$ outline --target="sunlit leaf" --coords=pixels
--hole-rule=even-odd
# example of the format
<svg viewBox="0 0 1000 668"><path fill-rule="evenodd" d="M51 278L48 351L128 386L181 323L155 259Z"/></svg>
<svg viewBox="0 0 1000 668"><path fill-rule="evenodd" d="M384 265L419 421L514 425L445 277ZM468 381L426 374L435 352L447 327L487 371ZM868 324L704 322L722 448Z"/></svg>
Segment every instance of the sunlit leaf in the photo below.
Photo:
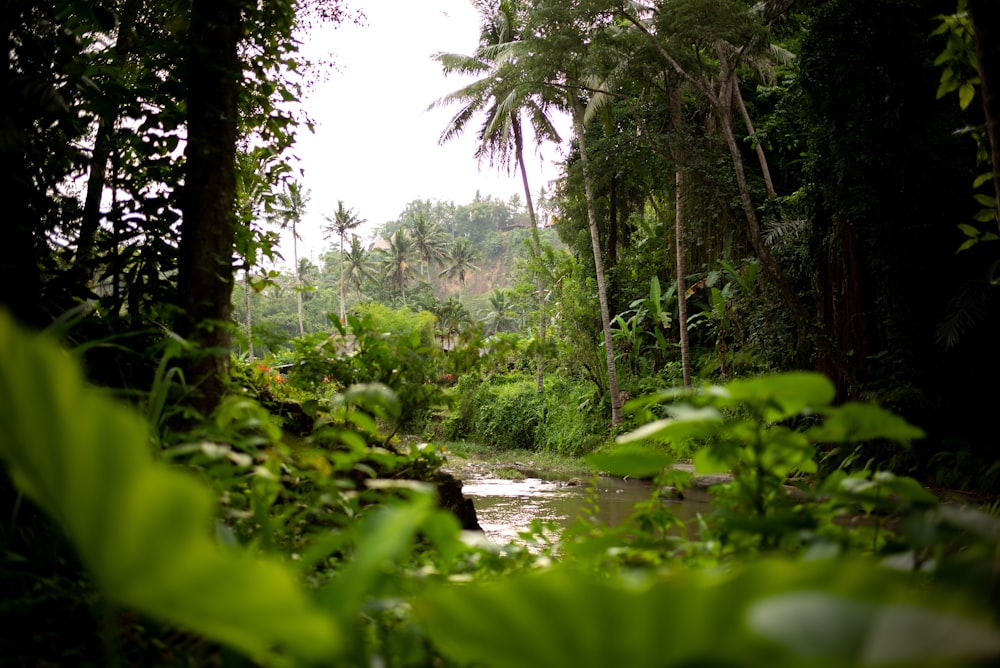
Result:
<svg viewBox="0 0 1000 668"><path fill-rule="evenodd" d="M722 414L713 407L705 407L697 408L685 405L677 405L670 408L671 417L646 424L633 431L618 437L616 441L620 444L625 444L653 438L668 442L681 443L691 439L705 438L715 431L716 427L722 422Z"/></svg>

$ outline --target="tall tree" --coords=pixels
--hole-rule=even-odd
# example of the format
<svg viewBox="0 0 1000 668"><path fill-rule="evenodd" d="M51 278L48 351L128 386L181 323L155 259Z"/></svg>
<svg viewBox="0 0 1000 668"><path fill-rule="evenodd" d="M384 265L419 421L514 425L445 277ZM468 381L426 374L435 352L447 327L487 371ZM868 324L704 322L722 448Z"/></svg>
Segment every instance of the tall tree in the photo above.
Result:
<svg viewBox="0 0 1000 668"><path fill-rule="evenodd" d="M405 292L406 285L415 268L414 257L416 251L412 240L404 229L400 228L387 239L388 247L384 252L382 273L389 279L391 289L400 293L404 303L406 299Z"/></svg>
<svg viewBox="0 0 1000 668"><path fill-rule="evenodd" d="M360 298L362 289L363 281L373 276L370 253L362 244L361 240L356 235L351 238L351 248L346 252L341 260L345 267L348 280L354 287Z"/></svg>
<svg viewBox="0 0 1000 668"><path fill-rule="evenodd" d="M442 227L435 221L431 219L422 211L417 211L409 223L407 229L417 252L421 257L425 277L430 283L433 264L441 262L447 255L448 239Z"/></svg>
<svg viewBox="0 0 1000 668"><path fill-rule="evenodd" d="M293 266L295 270L296 284L296 294L298 317L299 335L304 336L304 325L302 309L302 291L303 287L299 267L297 244L299 237L297 228L305 214L306 209L311 197L311 190L303 191L301 186L296 180L287 183L284 191L277 194L275 203L270 213L271 217L279 222L284 227L290 227L292 233L293 253Z"/></svg>
<svg viewBox="0 0 1000 668"><path fill-rule="evenodd" d="M974 28L977 64L979 75L983 109L987 133L991 149L991 161L993 169L993 182L996 201L1000 202L1000 3L995 0L969 0L969 8ZM997 223L1000 228L1000 203L997 208Z"/></svg>
<svg viewBox="0 0 1000 668"><path fill-rule="evenodd" d="M576 4L567 0L558 1L536 6L529 18L529 33L533 36L520 51L518 62L525 62L530 80L543 82L546 96L558 95L560 101L571 115L584 185L588 227L590 234L600 308L607 377L611 408L611 425L619 425L622 419L622 399L619 391L606 279L590 159L585 134L585 121L587 84L594 74L592 67L593 36L586 31L604 26L609 15L607 6L584 18Z"/></svg>
<svg viewBox="0 0 1000 668"><path fill-rule="evenodd" d="M679 77L690 84L710 105L714 113L717 128L729 152L747 227L747 236L772 284L802 331L811 322L790 281L764 241L756 206L753 201L740 146L734 131L734 112L743 103L738 91L737 68L750 50L758 50L768 46L764 25L745 6L732 0L695 0L679 9L670 3L658 4L650 17L645 17L646 8L633 3L621 3L615 12L649 37L651 44L667 66ZM752 129L747 117L743 121ZM766 160L762 160L762 168L766 168ZM746 108L740 108L741 116Z"/></svg>
<svg viewBox="0 0 1000 668"><path fill-rule="evenodd" d="M485 332L495 334L506 329L508 325L512 320L511 314L513 308L513 304L510 291L502 288L494 288L487 296L490 309L483 309L482 316L482 321L488 324Z"/></svg>
<svg viewBox="0 0 1000 668"><path fill-rule="evenodd" d="M479 261L480 253L466 237L457 237L448 253L447 260L447 265L438 275L458 279L461 285L465 284L466 273L480 269L475 263Z"/></svg>
<svg viewBox="0 0 1000 668"><path fill-rule="evenodd" d="M489 160L489 165L520 172L531 227L532 250L536 264L541 260L541 245L535 208L524 159L524 137L522 114L527 114L537 142L550 141L558 144L561 140L550 118L550 103L541 93L536 83L524 77L524 72L512 57L520 40L526 17L525 8L515 0L502 0L495 4L481 4L481 29L479 49L471 56L438 52L434 57L441 63L446 74L457 73L482 77L476 81L440 99L433 106L455 103L462 105L441 136L441 143L461 134L477 115L483 114L483 121L478 131L477 160ZM539 308L539 340L544 343L546 326L544 287L540 276L536 276L536 290ZM537 359L537 390L541 392L544 379L544 357L541 347Z"/></svg>
<svg viewBox="0 0 1000 668"><path fill-rule="evenodd" d="M193 0L189 23L187 64L185 74L188 122L185 154L187 169L183 194L183 214L178 262L178 303L180 307L176 328L179 334L195 344L198 350L184 360L188 383L196 383L191 406L207 416L221 401L228 370L231 339L230 327L236 200L236 146L239 117L238 103L243 72L236 49L242 35L242 9L240 0Z"/></svg>
<svg viewBox="0 0 1000 668"><path fill-rule="evenodd" d="M339 238L340 276L339 282L340 302L340 319L342 323L346 321L346 299L344 253L344 243L346 235L349 231L355 229L366 222L357 215L354 210L345 208L343 201L339 199L337 209L333 217L325 216L325 219L331 224L324 228L328 235L336 234Z"/></svg>

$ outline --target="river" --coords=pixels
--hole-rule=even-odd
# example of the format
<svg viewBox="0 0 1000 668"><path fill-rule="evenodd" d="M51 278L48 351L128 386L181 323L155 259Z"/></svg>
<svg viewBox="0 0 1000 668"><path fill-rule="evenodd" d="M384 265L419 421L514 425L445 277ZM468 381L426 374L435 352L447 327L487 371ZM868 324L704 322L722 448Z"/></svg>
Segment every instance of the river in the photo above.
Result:
<svg viewBox="0 0 1000 668"><path fill-rule="evenodd" d="M607 477L600 477L590 483L572 484L580 481L552 480L534 476L517 480L472 475L463 481L462 494L473 500L479 523L488 537L499 546L514 543L524 545L529 544L519 535L528 529L534 519L553 523L562 531L581 517L591 494L591 483L596 494L597 506L596 518L603 523L614 526L624 520L631 513L635 503L648 499L652 492L651 482L646 481ZM672 502L674 513L685 522L692 522L698 514L707 512L709 505L703 502L685 500Z"/></svg>

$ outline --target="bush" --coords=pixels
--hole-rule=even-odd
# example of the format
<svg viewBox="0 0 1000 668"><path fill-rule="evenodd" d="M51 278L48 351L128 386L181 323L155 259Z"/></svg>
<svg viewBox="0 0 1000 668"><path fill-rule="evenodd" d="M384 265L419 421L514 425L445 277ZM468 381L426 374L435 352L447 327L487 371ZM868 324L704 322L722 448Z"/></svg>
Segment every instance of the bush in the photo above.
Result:
<svg viewBox="0 0 1000 668"><path fill-rule="evenodd" d="M578 456L594 451L603 440L607 432L605 421L593 411L596 406L594 387L592 383L585 381L574 381L559 377L554 377L547 380L544 395L546 403L545 419L538 429L538 448L563 455Z"/></svg>
<svg viewBox="0 0 1000 668"><path fill-rule="evenodd" d="M606 428L598 412L593 385L589 382L554 376L547 378L543 394L537 393L535 375L529 372L486 376L466 375L460 379L454 390L457 401L444 432L452 439L470 438L500 449L544 450L564 455L577 456L593 451L606 436Z"/></svg>
<svg viewBox="0 0 1000 668"><path fill-rule="evenodd" d="M516 380L500 383L481 383L472 400L472 430L475 436L487 444L503 450L513 449L538 450L537 432L545 417L545 403L542 397L538 394L533 380L525 380L515 375Z"/></svg>

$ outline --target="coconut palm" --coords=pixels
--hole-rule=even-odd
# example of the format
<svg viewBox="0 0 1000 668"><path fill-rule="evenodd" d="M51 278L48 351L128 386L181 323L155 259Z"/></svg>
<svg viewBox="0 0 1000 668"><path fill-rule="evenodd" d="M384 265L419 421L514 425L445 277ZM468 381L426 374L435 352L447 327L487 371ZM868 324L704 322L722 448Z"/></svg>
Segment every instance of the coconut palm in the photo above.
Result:
<svg viewBox="0 0 1000 668"><path fill-rule="evenodd" d="M338 200L337 209L333 217L323 216L330 223L323 228L327 238L333 235L339 236L340 266L339 290L340 294L340 322L346 322L346 299L344 253L344 241L347 233L365 223L366 221L358 216L353 209L345 208L343 200Z"/></svg>
<svg viewBox="0 0 1000 668"><path fill-rule="evenodd" d="M440 272L438 276L445 276L458 279L460 284L464 286L466 273L480 269L474 263L479 261L480 253L467 237L457 237L449 252L447 259L448 266Z"/></svg>
<svg viewBox="0 0 1000 668"><path fill-rule="evenodd" d="M405 302L405 289L407 281L413 275L418 264L417 255L413 241L404 229L400 228L391 236L387 238L388 247L384 252L382 263L382 273L389 281L391 290L399 292Z"/></svg>
<svg viewBox="0 0 1000 668"><path fill-rule="evenodd" d="M506 329L507 325L514 321L511 315L514 306L511 297L510 291L502 288L495 288L488 296L488 301L490 305L490 309L483 309L482 321L488 324L487 329L487 333L495 334L502 330Z"/></svg>
<svg viewBox="0 0 1000 668"><path fill-rule="evenodd" d="M463 325L471 322L469 312L463 303L453 296L447 300L440 303L434 311L434 313L438 320L438 330L440 331L442 340L446 348L451 348L454 337L461 332Z"/></svg>
<svg viewBox="0 0 1000 668"><path fill-rule="evenodd" d="M515 57L524 22L525 12L518 0L501 0L497 5L480 3L481 19L480 46L472 56L440 52L433 57L442 65L445 74L457 73L482 77L474 82L436 101L431 107L452 104L462 105L440 137L442 143L462 134L473 119L482 114L484 119L478 131L477 159L511 172L520 171L532 233L532 250L536 260L541 256L537 219L524 161L524 138L522 114L527 114L537 142L561 140L549 116L550 104L540 93L535 83L524 77ZM539 336L544 342L545 328L544 292L540 277L536 277L536 287L539 303ZM537 389L541 392L543 380L543 357L538 354Z"/></svg>
<svg viewBox="0 0 1000 668"><path fill-rule="evenodd" d="M358 236L352 236L350 249L343 256L341 261L346 273L347 279L355 288L360 298L363 280L373 277L371 258L371 253L363 246Z"/></svg>
<svg viewBox="0 0 1000 668"><path fill-rule="evenodd" d="M424 212L418 211L408 226L408 231L416 251L422 259L426 279L430 282L431 274L431 268L433 264L442 262L447 256L448 237L440 224L428 218Z"/></svg>
<svg viewBox="0 0 1000 668"><path fill-rule="evenodd" d="M293 250L293 265L295 269L298 322L300 336L304 335L304 326L302 306L302 286L297 249L298 234L297 227L305 214L306 208L311 197L311 190L303 191L299 183L292 181L287 183L283 192L277 193L275 201L268 216L277 222L284 228L290 226L292 232Z"/></svg>

